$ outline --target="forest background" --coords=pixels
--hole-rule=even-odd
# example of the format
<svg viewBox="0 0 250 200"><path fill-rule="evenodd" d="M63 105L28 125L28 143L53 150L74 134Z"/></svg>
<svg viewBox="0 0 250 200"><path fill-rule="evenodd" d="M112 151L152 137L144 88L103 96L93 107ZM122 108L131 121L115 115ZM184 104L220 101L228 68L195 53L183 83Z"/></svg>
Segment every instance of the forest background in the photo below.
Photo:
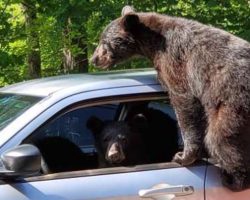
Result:
<svg viewBox="0 0 250 200"><path fill-rule="evenodd" d="M169 15L184 17L197 20L203 23L212 25L221 28L249 41L250 41L250 1L246 0L125 0L20 0L0 0L0 87L12 83L35 78L63 74L92 72L98 70L89 64L89 59L98 43L100 34L106 25L112 20L120 16L121 10L124 5L133 5L137 11L153 11ZM118 65L116 69L153 67L150 62L139 57L138 59Z"/></svg>

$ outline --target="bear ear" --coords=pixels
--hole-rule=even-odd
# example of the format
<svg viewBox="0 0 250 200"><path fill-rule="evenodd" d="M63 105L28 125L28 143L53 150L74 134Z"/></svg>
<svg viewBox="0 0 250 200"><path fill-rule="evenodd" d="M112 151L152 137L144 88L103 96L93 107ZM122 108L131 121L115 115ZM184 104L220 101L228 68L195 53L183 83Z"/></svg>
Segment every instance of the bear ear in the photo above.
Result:
<svg viewBox="0 0 250 200"><path fill-rule="evenodd" d="M121 15L124 16L130 13L131 15L131 13L135 13L135 9L131 6L127 6L129 5L125 6L124 6L122 10Z"/></svg>
<svg viewBox="0 0 250 200"><path fill-rule="evenodd" d="M140 24L139 18L137 14L129 14L125 15L122 19L122 24L125 30L126 31L133 32L137 29L139 24Z"/></svg>
<svg viewBox="0 0 250 200"><path fill-rule="evenodd" d="M131 121L129 121L129 123L130 127L131 127L135 130L140 131L138 132L145 131L148 127L148 121L146 117L144 117L146 116L140 113L136 114L136 115L132 117Z"/></svg>
<svg viewBox="0 0 250 200"><path fill-rule="evenodd" d="M87 128L91 130L94 133L92 134L96 134L96 135L100 133L101 133L102 130L104 125L104 122L100 119L94 116L92 116L87 120L86 124Z"/></svg>

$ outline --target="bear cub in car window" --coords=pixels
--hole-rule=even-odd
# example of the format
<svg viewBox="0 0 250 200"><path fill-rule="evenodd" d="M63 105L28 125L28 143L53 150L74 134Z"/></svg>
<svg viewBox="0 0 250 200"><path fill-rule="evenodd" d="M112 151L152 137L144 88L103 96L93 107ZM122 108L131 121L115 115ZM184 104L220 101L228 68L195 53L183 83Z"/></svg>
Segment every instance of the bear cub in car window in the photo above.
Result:
<svg viewBox="0 0 250 200"><path fill-rule="evenodd" d="M91 117L87 122L87 127L91 130L94 135L99 158L99 163L100 167L117 166L125 166L161 162L166 162L171 161L173 156L178 150L178 129L175 120L171 119L169 116L158 110L150 109L146 112L136 113L126 121L103 121L96 117Z"/></svg>

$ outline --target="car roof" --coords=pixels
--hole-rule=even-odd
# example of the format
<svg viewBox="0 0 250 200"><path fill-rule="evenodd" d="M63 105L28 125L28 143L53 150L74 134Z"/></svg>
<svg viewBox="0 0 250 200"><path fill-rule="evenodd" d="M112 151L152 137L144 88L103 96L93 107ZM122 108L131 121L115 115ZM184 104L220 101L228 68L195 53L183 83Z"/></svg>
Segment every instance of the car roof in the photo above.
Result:
<svg viewBox="0 0 250 200"><path fill-rule="evenodd" d="M156 71L152 69L137 69L135 70L126 70L114 71L91 73L62 75L36 79L22 82L4 87L0 89L0 92L5 93L12 93L25 95L38 96L44 97L65 91L73 91L77 90L82 92L92 90L96 90L115 87L126 87L138 85L151 85L158 84L156 76Z"/></svg>

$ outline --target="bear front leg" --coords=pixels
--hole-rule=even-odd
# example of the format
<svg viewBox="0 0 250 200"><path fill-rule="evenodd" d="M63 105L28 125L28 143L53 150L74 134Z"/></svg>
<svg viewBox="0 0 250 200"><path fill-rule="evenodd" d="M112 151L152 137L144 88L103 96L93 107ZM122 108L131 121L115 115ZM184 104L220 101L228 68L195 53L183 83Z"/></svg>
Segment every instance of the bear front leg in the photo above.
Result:
<svg viewBox="0 0 250 200"><path fill-rule="evenodd" d="M201 150L203 146L203 141L205 132L206 118L205 120L204 110L199 100L194 97L173 96L172 94L171 99L172 103L175 109L179 125L181 130L182 136L184 143L184 147L183 152L179 152L174 156L173 161L178 163L184 166L192 164L195 161L200 157Z"/></svg>

